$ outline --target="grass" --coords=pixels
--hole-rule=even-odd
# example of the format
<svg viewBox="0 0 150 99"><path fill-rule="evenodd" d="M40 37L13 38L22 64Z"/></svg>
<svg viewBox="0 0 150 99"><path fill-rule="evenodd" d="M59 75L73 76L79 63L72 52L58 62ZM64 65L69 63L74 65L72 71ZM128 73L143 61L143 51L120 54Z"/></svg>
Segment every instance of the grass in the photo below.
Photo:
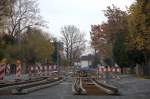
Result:
<svg viewBox="0 0 150 99"><path fill-rule="evenodd" d="M150 79L150 76L137 76L137 78L142 79Z"/></svg>
<svg viewBox="0 0 150 99"><path fill-rule="evenodd" d="M145 76L142 78L146 79L150 79L150 76Z"/></svg>

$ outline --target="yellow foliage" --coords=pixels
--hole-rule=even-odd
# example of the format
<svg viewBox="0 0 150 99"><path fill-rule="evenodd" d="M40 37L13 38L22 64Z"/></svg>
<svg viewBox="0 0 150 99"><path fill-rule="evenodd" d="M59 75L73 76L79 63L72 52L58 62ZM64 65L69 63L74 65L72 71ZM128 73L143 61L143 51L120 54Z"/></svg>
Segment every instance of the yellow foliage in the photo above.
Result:
<svg viewBox="0 0 150 99"><path fill-rule="evenodd" d="M145 40L145 39L140 36L137 36L135 39L135 43L137 47L137 49L141 50L142 49L144 48Z"/></svg>

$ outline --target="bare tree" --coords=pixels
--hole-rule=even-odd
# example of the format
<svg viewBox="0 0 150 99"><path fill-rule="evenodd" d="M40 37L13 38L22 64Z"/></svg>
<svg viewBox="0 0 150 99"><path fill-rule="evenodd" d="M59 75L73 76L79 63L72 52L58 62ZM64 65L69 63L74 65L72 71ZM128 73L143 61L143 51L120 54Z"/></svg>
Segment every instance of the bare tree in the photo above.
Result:
<svg viewBox="0 0 150 99"><path fill-rule="evenodd" d="M16 0L0 0L0 17L5 16L9 16L8 12L9 14L9 4L14 2Z"/></svg>
<svg viewBox="0 0 150 99"><path fill-rule="evenodd" d="M9 10L10 10L9 14L10 18L9 18L7 27L9 35L13 36L17 36L18 34L23 32L25 30L30 26L34 26L32 27L39 25L37 26L42 25L43 20L42 22L41 17L39 14L39 11L38 4L36 0L15 0L15 2L14 3L10 3L9 6Z"/></svg>
<svg viewBox="0 0 150 99"><path fill-rule="evenodd" d="M6 23L7 25L7 21L9 17L10 9L9 10L9 5L15 1L16 0L0 0L0 37L3 33L4 35L5 27Z"/></svg>
<svg viewBox="0 0 150 99"><path fill-rule="evenodd" d="M79 29L73 25L69 25L62 27L61 31L62 35L62 38L61 39L64 44L67 58L68 62L69 60L69 65L72 65L75 58L76 57L80 58L78 57L82 54L77 54L77 53L81 53L82 51L83 49L84 51L85 42L84 35L85 34L81 33ZM79 51L80 49L80 52Z"/></svg>

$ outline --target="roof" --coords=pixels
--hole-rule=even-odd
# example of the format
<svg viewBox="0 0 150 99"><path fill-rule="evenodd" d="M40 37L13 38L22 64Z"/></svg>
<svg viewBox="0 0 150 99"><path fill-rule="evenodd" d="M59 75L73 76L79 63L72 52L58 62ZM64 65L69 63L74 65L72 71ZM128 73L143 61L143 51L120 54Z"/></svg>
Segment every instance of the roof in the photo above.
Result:
<svg viewBox="0 0 150 99"><path fill-rule="evenodd" d="M88 54L90 55L82 56L81 56L80 60L83 61L81 60L93 61L94 59L94 55Z"/></svg>

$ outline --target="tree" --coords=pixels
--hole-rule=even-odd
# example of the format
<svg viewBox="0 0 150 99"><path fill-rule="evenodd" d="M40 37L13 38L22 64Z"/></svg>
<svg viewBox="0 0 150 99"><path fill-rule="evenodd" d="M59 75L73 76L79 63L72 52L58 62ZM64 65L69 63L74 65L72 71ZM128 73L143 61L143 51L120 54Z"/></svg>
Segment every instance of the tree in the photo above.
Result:
<svg viewBox="0 0 150 99"><path fill-rule="evenodd" d="M11 2L12 4L14 0L1 0L0 3L0 20L2 20L2 17L4 16L6 16L4 17L9 16L9 6L8 6Z"/></svg>
<svg viewBox="0 0 150 99"><path fill-rule="evenodd" d="M54 50L52 56L52 60L54 64L57 64L57 56L58 52L57 47L57 41L54 37L53 42Z"/></svg>
<svg viewBox="0 0 150 99"><path fill-rule="evenodd" d="M0 37L1 37L5 34L4 31L5 33L5 28L8 20L10 11L9 6L10 4L14 3L15 0L0 0Z"/></svg>
<svg viewBox="0 0 150 99"><path fill-rule="evenodd" d="M5 58L10 59L10 55L11 51L15 50L10 48L10 46L11 47L14 46L16 42L16 39L14 37L7 34L5 34L1 36L0 43L0 52L1 54L0 59L1 59ZM8 49L9 47L10 49L10 52Z"/></svg>
<svg viewBox="0 0 150 99"><path fill-rule="evenodd" d="M30 25L30 27L41 26L43 24L41 18L39 14L39 10L38 5L36 0L15 0L15 2L14 3L10 3L9 6L9 18L7 26L7 28L9 35L15 36L15 37L20 35L20 33L23 33Z"/></svg>
<svg viewBox="0 0 150 99"><path fill-rule="evenodd" d="M53 44L54 50L51 56L52 56L53 65L54 64L61 65L61 59L62 61L64 57L62 57L64 56L60 54L63 53L64 47L63 48L63 43L59 41L55 38L53 38Z"/></svg>
<svg viewBox="0 0 150 99"><path fill-rule="evenodd" d="M42 20L39 14L39 10L38 5L36 0L0 0L0 37L0 48L1 58L7 58L7 59L12 61L16 61L17 60L14 60L18 58L22 60L25 56L26 54L27 56L25 49L23 49L24 47L26 48L25 44L27 43L24 40L24 35L28 28L32 26L33 27L39 26L43 25ZM29 51L32 52L32 50ZM32 55L32 54L33 53L29 54ZM45 55L41 56L42 57ZM30 58L29 56L28 59ZM39 36L41 36L40 34ZM45 37L47 37L46 35ZM35 37L34 39L36 39Z"/></svg>
<svg viewBox="0 0 150 99"><path fill-rule="evenodd" d="M107 33L105 29L103 28L107 25L104 23L101 25L92 25L91 28L91 32L90 32L92 40L92 44L95 50L95 53L99 54L101 61L102 64L106 64L104 62L104 60L112 57L111 48L112 47L110 42L109 44L108 41L108 35L105 33Z"/></svg>
<svg viewBox="0 0 150 99"><path fill-rule="evenodd" d="M131 67L134 68L132 67L136 65L131 64L130 60L128 56L128 52L126 42L126 35L122 33L117 33L115 42L113 46L113 55L114 61L121 67L121 71L123 74L123 68L125 67L129 67L130 66ZM134 65L132 66L129 65Z"/></svg>
<svg viewBox="0 0 150 99"><path fill-rule="evenodd" d="M107 18L107 20L108 18L107 23L106 22L103 26L104 29L102 30L106 32L105 34L108 36L108 40L110 43L114 43L116 38L116 34L119 33L128 33L128 28L127 30L128 26L128 22L127 17L128 15L126 11L123 11L119 9L121 8L117 8L117 7L113 5L112 7L108 6L106 10L104 10L104 14Z"/></svg>
<svg viewBox="0 0 150 99"><path fill-rule="evenodd" d="M108 6L106 10L104 10L104 14L107 18L108 19L107 22L104 22L100 25L92 25L91 28L91 32L92 44L94 47L95 48L99 51L101 57L101 61L106 63L106 60L110 65L110 62L112 66L114 62L113 58L118 58L117 57L113 57L114 54L113 53L114 44L118 42L119 44L119 42L120 41L116 40L118 36L117 37L117 33L121 33L122 35L126 35L124 34L128 33L128 28L127 30L128 24L127 18L128 14L126 12L121 10L113 5L112 7ZM108 59L109 61L109 62L107 61ZM119 56L121 57L120 54ZM116 60L118 59L114 59Z"/></svg>
<svg viewBox="0 0 150 99"><path fill-rule="evenodd" d="M129 10L129 16L128 20L129 24L129 33L128 40L129 50L135 50L141 53L143 53L143 55L144 61L139 64L145 69L143 69L144 71L144 75L149 75L150 73L149 67L150 63L149 64L150 58L150 32L149 34L150 28L150 12L149 14L150 8L150 1L148 0L136 0L136 2L132 5L131 6ZM138 64L140 63L136 63Z"/></svg>
<svg viewBox="0 0 150 99"><path fill-rule="evenodd" d="M34 28L33 28L29 30L28 29L27 33L24 34L24 38L22 47L21 51L22 49L23 58L25 58L26 62L30 64L34 64L36 62L46 63L47 61L51 62L51 54L53 53L53 49L52 40L48 34L49 33L46 33L41 30Z"/></svg>
<svg viewBox="0 0 150 99"><path fill-rule="evenodd" d="M66 25L68 26L64 26L61 30L62 37L61 39L64 44L66 54L67 58L68 61L69 59L69 64L70 66L74 64L73 63L74 59L73 60L74 56L73 55L74 51L76 51L78 49L83 50L84 48L85 41L84 36L84 34L80 32L78 28L73 25Z"/></svg>

